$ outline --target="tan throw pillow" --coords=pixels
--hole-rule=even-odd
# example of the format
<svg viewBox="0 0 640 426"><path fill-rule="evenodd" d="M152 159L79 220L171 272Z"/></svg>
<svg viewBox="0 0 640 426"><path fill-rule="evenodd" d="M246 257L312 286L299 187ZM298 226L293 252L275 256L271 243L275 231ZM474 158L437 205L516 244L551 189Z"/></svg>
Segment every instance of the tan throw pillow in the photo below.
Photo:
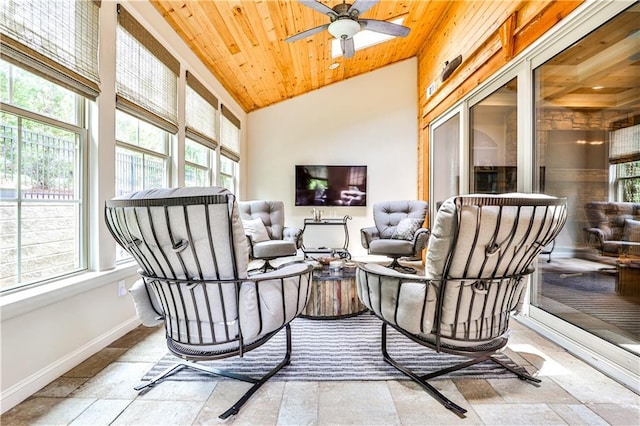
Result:
<svg viewBox="0 0 640 426"><path fill-rule="evenodd" d="M270 240L267 230L264 224L260 218L249 220L242 220L243 226L245 230L245 234L251 237L251 240L255 243L262 242Z"/></svg>

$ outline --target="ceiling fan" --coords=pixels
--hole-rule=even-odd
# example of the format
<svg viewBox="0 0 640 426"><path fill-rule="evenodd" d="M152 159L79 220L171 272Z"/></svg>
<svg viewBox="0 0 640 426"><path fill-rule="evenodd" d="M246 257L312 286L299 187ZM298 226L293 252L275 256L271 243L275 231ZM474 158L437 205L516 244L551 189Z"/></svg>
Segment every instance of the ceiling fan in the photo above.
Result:
<svg viewBox="0 0 640 426"><path fill-rule="evenodd" d="M302 4L330 17L330 23L309 29L289 37L284 40L287 42L293 42L320 32L326 29L331 35L340 40L343 56L350 59L355 53L355 48L353 38L355 34L364 29L389 35L406 37L411 29L405 26L384 21L371 19L360 19L359 15L365 12L374 6L380 0L356 0L352 5L343 0L343 3L338 4L332 8L315 0L297 0Z"/></svg>

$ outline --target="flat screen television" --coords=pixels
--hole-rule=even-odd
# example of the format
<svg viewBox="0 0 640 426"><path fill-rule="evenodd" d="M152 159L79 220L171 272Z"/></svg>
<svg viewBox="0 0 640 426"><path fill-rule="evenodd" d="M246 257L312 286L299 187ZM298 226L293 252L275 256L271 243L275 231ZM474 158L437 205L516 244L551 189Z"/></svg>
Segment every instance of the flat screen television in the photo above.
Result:
<svg viewBox="0 0 640 426"><path fill-rule="evenodd" d="M366 206L367 176L367 166L363 165L295 165L295 172L296 194L295 201L295 206Z"/></svg>

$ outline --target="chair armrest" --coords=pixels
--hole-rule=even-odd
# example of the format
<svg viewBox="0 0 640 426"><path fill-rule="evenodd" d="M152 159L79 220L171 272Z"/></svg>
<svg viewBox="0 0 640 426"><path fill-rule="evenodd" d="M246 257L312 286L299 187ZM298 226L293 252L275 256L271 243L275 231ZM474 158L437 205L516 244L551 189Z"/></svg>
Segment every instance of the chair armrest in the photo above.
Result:
<svg viewBox="0 0 640 426"><path fill-rule="evenodd" d="M281 268L264 273L254 274L242 280L239 296L238 308L241 333L244 338L251 338L269 333L280 329L300 314L307 305L310 292L309 287L312 281L313 266L304 262L294 262Z"/></svg>
<svg viewBox="0 0 640 426"><path fill-rule="evenodd" d="M291 241L295 242L296 247L298 250L301 246L302 236L302 229L295 227L286 227L286 225L283 229L283 240L287 241Z"/></svg>
<svg viewBox="0 0 640 426"><path fill-rule="evenodd" d="M414 252L418 252L422 250L427 247L428 242L430 234L430 229L424 228L419 228L415 233L413 238Z"/></svg>
<svg viewBox="0 0 640 426"><path fill-rule="evenodd" d="M313 267L310 263L296 261L284 265L277 269L261 273L253 274L244 281L259 281L277 279L286 278L286 277L303 275L313 271Z"/></svg>
<svg viewBox="0 0 640 426"><path fill-rule="evenodd" d="M421 275L411 274L405 273L379 264L371 263L366 263L358 266L358 268L366 272L374 273L379 275L397 278L405 280L409 279L413 282L430 282L432 281L429 277Z"/></svg>
<svg viewBox="0 0 640 426"><path fill-rule="evenodd" d="M142 279L138 279L131 287L129 291L133 299L137 317L145 327L153 327L162 323L164 316L161 305L157 299L156 295Z"/></svg>
<svg viewBox="0 0 640 426"><path fill-rule="evenodd" d="M598 228L583 228L586 236L586 241L587 245L594 247L601 248L607 238L602 230Z"/></svg>
<svg viewBox="0 0 640 426"><path fill-rule="evenodd" d="M398 271L376 264L367 263L358 266L356 276L358 296L363 304L385 322L399 326L410 333L421 334L430 334L434 328L436 323L437 298L439 290L442 286L432 281L429 277L402 273Z"/></svg>
<svg viewBox="0 0 640 426"><path fill-rule="evenodd" d="M369 249L370 242L380 238L379 232L376 227L369 227L360 229L361 237L361 243L364 248Z"/></svg>

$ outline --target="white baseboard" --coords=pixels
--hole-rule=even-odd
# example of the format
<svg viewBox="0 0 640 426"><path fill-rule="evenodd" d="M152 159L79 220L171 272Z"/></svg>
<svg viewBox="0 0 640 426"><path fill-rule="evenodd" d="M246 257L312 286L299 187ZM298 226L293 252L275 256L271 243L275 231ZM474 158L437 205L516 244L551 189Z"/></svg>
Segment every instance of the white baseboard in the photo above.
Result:
<svg viewBox="0 0 640 426"><path fill-rule="evenodd" d="M137 327L140 323L137 317L133 317L117 327L90 341L85 345L50 364L46 367L26 378L2 392L1 403L0 401L1 413L4 413L29 397L50 383L124 335Z"/></svg>

